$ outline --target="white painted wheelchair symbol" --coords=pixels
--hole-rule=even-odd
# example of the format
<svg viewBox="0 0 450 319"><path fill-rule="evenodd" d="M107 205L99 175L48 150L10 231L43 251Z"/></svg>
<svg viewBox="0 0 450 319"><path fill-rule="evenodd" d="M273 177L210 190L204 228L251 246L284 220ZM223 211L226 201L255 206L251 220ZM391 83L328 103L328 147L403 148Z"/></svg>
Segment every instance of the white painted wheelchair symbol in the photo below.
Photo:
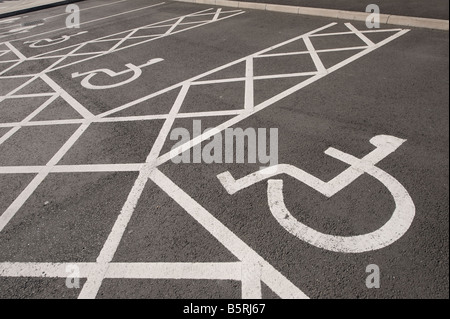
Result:
<svg viewBox="0 0 450 319"><path fill-rule="evenodd" d="M35 40L24 42L24 44L30 44L29 48L38 48L51 46L59 44L67 41L73 37L87 33L89 31L84 31L73 35L63 35L63 36L59 38L53 39L46 38L46 39ZM38 44L42 42L44 42L47 44Z"/></svg>
<svg viewBox="0 0 450 319"><path fill-rule="evenodd" d="M146 67L164 60L160 58L155 58L140 66L136 66L133 64L126 64L127 69L121 72L115 72L109 69L100 69L82 73L77 72L72 74L72 78L84 77L85 78L81 81L81 85L86 88L95 90L108 89L118 87L132 82L140 77L142 73L142 68ZM130 73L134 74L128 79L121 82L109 85L94 85L89 82L94 77L100 73L104 73L111 77L116 77Z"/></svg>
<svg viewBox="0 0 450 319"><path fill-rule="evenodd" d="M349 185L362 175L366 173L380 181L389 191L393 197L396 207L390 220L379 229L371 233L355 236L333 236L316 231L295 219L285 206L283 194L283 180L269 179L267 192L268 196L268 203L271 212L280 225L293 235L317 247L336 252L351 253L360 253L380 249L394 243L406 233L413 221L415 214L415 206L408 192L395 178L374 165L396 150L396 149L406 141L392 136L381 135L373 137L370 141L377 148L361 159L332 148L326 149L325 154L351 165L347 169L329 182L325 182L296 167L283 164L261 170L236 181L228 171L217 176L229 194L233 194L256 183L280 174L287 174L311 187L327 197L331 197Z"/></svg>

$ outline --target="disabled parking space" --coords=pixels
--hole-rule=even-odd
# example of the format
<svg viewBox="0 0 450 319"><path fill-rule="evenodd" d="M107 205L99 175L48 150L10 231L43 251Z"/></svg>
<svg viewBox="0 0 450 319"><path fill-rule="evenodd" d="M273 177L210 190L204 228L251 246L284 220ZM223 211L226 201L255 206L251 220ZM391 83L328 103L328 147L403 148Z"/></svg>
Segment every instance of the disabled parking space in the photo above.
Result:
<svg viewBox="0 0 450 319"><path fill-rule="evenodd" d="M448 33L385 25L378 29L367 29L364 23L174 2L125 1L107 5L106 1L85 1L81 7L84 25L79 29L65 29L63 15L25 33L14 35L0 46L0 273L1 297L54 298L56 290L68 298L431 298L449 295L443 282L448 273L448 67ZM251 161L251 137L247 136L241 150L246 156L244 162L235 157L241 145L234 145L230 162L225 131L233 128L267 134L257 148L265 147L265 162ZM381 289L368 289L366 266L374 264L381 270ZM74 269L81 280L79 287L65 287ZM32 14L34 18L57 14L56 8ZM273 150L278 155L276 161L266 153ZM269 138L277 128L276 143Z"/></svg>

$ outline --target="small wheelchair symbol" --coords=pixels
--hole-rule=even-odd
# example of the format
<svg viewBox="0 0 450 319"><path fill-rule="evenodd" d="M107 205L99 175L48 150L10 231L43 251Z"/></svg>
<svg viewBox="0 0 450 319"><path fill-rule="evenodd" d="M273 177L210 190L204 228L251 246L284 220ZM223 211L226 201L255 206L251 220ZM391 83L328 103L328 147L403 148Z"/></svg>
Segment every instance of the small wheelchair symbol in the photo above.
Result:
<svg viewBox="0 0 450 319"><path fill-rule="evenodd" d="M67 41L73 37L87 33L87 31L83 31L73 35L63 35L62 37L54 39L49 39L49 38L37 40L27 41L23 43L25 44L30 44L29 47L32 48L39 48L51 46L59 44ZM42 43L44 44L39 44Z"/></svg>
<svg viewBox="0 0 450 319"><path fill-rule="evenodd" d="M115 72L109 69L99 69L83 73L79 73L77 72L72 74L72 78L85 77L81 82L82 86L88 89L97 90L109 89L118 87L132 82L139 78L142 74L142 68L155 64L164 60L160 58L150 59L147 63L139 66L130 63L125 65L127 69L123 71L119 72ZM109 85L95 85L90 83L91 79L99 74L99 73L103 73L107 75L112 78L130 73L134 74L131 77L124 81Z"/></svg>

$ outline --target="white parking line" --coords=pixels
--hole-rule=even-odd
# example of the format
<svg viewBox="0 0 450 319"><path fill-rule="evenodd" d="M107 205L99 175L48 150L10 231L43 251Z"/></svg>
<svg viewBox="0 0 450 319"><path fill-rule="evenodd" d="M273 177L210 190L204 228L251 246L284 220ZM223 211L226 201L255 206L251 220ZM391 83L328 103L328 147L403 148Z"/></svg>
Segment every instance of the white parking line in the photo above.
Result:
<svg viewBox="0 0 450 319"><path fill-rule="evenodd" d="M80 12L95 9L102 7L109 6L124 2L129 0L120 0L114 2L91 7L85 8L80 9ZM65 12L63 13L47 17L42 20L48 20L61 16L70 14Z"/></svg>
<svg viewBox="0 0 450 319"><path fill-rule="evenodd" d="M248 279L252 282L256 280L265 282L276 294L283 298L290 299L290 298L301 299L308 298L301 290L294 285L253 250L191 197L175 184L165 175L157 169L153 169L150 175L151 180L156 184L176 202L191 216L210 233L223 245L240 260L251 265L256 265L257 269L261 268L261 278L258 280L249 276L247 268L244 272L246 284L243 285L244 292L243 295L249 297L255 297L254 286L252 283L247 283ZM253 275L258 275L258 271Z"/></svg>
<svg viewBox="0 0 450 319"><path fill-rule="evenodd" d="M241 280L242 266L242 262L204 263L153 263L110 263L104 278L115 279L186 279L209 280ZM98 271L101 265L97 263L0 263L0 277L37 277L66 278L68 274L67 270L69 266L76 266L80 271L80 278L87 278L88 275Z"/></svg>
<svg viewBox="0 0 450 319"><path fill-rule="evenodd" d="M402 30L380 42L371 46L367 46L364 50L327 69L321 73L318 73L311 77L278 94L255 106L253 112L249 114L243 113L216 127L217 131L211 132L207 132L176 148L158 158L157 165L160 165L170 160L181 153L210 138L214 135L236 124L254 114L268 107L305 87L327 75L335 71L364 56L403 35L410 30ZM308 38L310 35L335 25L335 23L333 23L303 35L284 42L272 47L251 55L255 57L266 53L272 50L302 39ZM246 60L248 58L243 58L218 68L171 87L168 89L173 89L187 82L193 82L201 78L239 63ZM134 106L134 101L125 105L104 113L98 116L111 115L112 113ZM164 90L139 99L139 103L164 92ZM321 62L317 61L317 68L321 68Z"/></svg>
<svg viewBox="0 0 450 319"><path fill-rule="evenodd" d="M349 23L345 23L346 26L353 32L362 40L369 46L371 46L375 45L374 43L361 32L354 27L354 26Z"/></svg>
<svg viewBox="0 0 450 319"><path fill-rule="evenodd" d="M115 17L135 12L143 10L157 6L165 4L165 2L161 2L156 4L136 9L131 10L100 18L80 23L79 25L86 25L92 23L101 21ZM68 29L65 27L61 28L60 28L44 32L37 34L35 34L17 39L13 39L12 41L21 41L32 38L59 31Z"/></svg>
<svg viewBox="0 0 450 319"><path fill-rule="evenodd" d="M270 289L282 298L307 298L306 294L264 259L203 207L157 168L185 150L195 146L217 133L241 121L354 61L409 31L401 30L377 44L361 46L362 51L326 70L309 37L336 24L332 23L307 33L209 71L96 116L92 114L53 81L46 73L51 69L46 69L0 99L9 98L37 78L42 78L55 92L54 98L61 96L76 110L83 115L84 119L76 119L11 123L3 123L0 127L10 127L17 131L21 126L40 125L59 125L77 123L81 125L76 131L45 166L0 167L0 174L10 174L15 172L30 173L38 173L33 180L0 217L0 232L5 227L49 173L126 171L140 172L95 263L80 263L82 274L87 280L78 298L95 298L105 278L196 278L241 280L242 286L242 298L262 298L261 282L265 283ZM149 179L153 182L212 235L235 256L240 260L236 263L113 263L112 261ZM162 127L145 163L82 165L56 165L81 136L91 123L122 121L147 120L164 119L166 123ZM191 86L215 83L222 83L226 79L202 80L207 76L246 61L245 77L230 79L243 84L246 90L244 103L239 110L180 113L185 98ZM301 72L255 77L253 70L253 59L267 55L273 50L296 41L304 41L308 49L307 53L314 60L317 70L313 72ZM236 115L230 120L217 126L214 130L193 139L187 143L165 154L160 153L176 118L202 116L223 116ZM176 89L180 90L169 114L122 117L106 117L168 92ZM45 275L66 277L68 273L62 274L62 269L65 264L39 263L0 263L0 276L20 276L24 275L40 277ZM253 81L258 78L274 79L299 76L298 84L254 106L254 92ZM89 42L71 47L71 52L62 56L51 68L82 48ZM209 12L213 21L220 21L217 17L218 11ZM173 24L180 25L182 20L179 16L169 28L174 32ZM355 30L348 26L352 33L357 34ZM127 33L129 39L135 33ZM304 75L312 76L305 80ZM39 111L46 107L41 105ZM356 48L351 46L350 51ZM353 170L350 175L356 174Z"/></svg>
<svg viewBox="0 0 450 319"><path fill-rule="evenodd" d="M0 233L4 228L15 215L37 188L44 180L50 172L53 166L55 166L69 150L78 139L84 132L87 129L88 125L81 125L76 131L69 139L50 160L47 164L45 168L39 172L39 173L21 193L0 217Z"/></svg>
<svg viewBox="0 0 450 319"><path fill-rule="evenodd" d="M248 112L249 112L253 111L254 105L254 80L253 61L253 57L250 57L246 59L246 64L245 85L245 100L244 109Z"/></svg>
<svg viewBox="0 0 450 319"><path fill-rule="evenodd" d="M303 38L305 44L311 56L315 66L318 71L320 75L326 74L326 69L316 51L311 41L308 37L304 37L306 38Z"/></svg>
<svg viewBox="0 0 450 319"><path fill-rule="evenodd" d="M8 42L5 42L5 44L13 53L17 55L17 57L21 60L26 60L26 57L19 51L13 46Z"/></svg>

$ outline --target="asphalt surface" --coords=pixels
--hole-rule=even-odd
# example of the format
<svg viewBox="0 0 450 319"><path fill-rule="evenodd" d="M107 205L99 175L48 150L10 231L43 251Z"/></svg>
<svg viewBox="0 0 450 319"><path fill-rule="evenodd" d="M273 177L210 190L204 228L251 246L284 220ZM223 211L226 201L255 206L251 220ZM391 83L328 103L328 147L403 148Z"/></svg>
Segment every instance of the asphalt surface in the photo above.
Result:
<svg viewBox="0 0 450 319"><path fill-rule="evenodd" d="M445 0L431 0L427 1L417 0L379 0L375 1L367 0L360 1L344 0L260 0L238 0L245 2L254 2L298 6L331 9L365 12L368 4L374 4L378 5L380 9L380 13L407 16L449 20L449 2Z"/></svg>
<svg viewBox="0 0 450 319"><path fill-rule="evenodd" d="M343 172L348 165L324 153L330 146L361 159L375 149L369 140L378 135L390 135L407 141L376 165L404 186L415 206L415 216L407 232L387 247L358 253L337 252L315 246L288 232L274 217L269 207L266 180L230 195L216 176L227 171L237 180L260 169L261 164L175 164L171 160L156 162L157 170L143 183L138 169L120 169L111 165L145 163L171 119L167 116L182 90L181 82L337 21L319 33L349 32L343 21L278 13L222 8L217 20L201 26L193 22L214 18L218 7L175 2L158 5L158 1L131 0L119 2L92 0L81 2L81 28L66 30L64 8L45 9L14 21L0 20L0 41L4 41L0 67L0 95L6 95L29 79L21 76L45 71L48 78L42 76L15 93L16 98L0 99L0 212L14 213L9 220L0 215L0 292L0 298L76 298L86 293L99 298L241 298L244 278L228 278L233 271L213 270L209 279L195 278L184 268L181 278L167 272L172 265L186 262L187 268L206 263L222 264L235 263L247 268L247 256L261 256L251 261L263 268L260 292L262 298L278 298L298 289L310 298L448 298L449 170L449 95L448 32L414 29L371 51L264 108L231 125L237 128L278 128L279 163L294 166L326 182ZM376 231L391 219L396 203L384 184L366 173L329 198L291 176L282 173L284 203L295 219L319 232L336 236L357 236ZM193 120L201 119L203 129L220 125L240 115L246 100L244 81L191 85L174 122L170 129L185 128L192 132ZM91 89L82 85L83 77L73 78L72 74L107 68L119 73L130 63L138 67L157 57L165 60L142 68L142 74L133 82L109 89ZM314 60L309 54L253 58L254 76L261 76L316 71ZM255 106L311 77L266 78L254 81ZM167 263L164 271L148 273L122 269L114 275L99 272L85 273L84 263L95 264L99 257L114 265ZM316 51L366 45L354 34L309 37ZM47 263L81 266L80 288L67 288L63 269L57 277ZM246 78L246 67L243 61L199 80ZM363 50L319 52L319 57L327 69ZM93 57L92 52L104 52L128 34L122 32L167 20L155 29L142 29L120 45L131 47ZM370 263L380 266L381 284L379 290L366 288L366 268ZM111 85L130 77L124 73L113 80L103 73L90 79L93 86ZM366 34L375 44L400 31L398 26L381 26L394 31ZM153 159L167 155L178 141L166 138ZM192 16L183 21L194 24L173 26L178 17L212 8L208 16ZM267 53L297 52L304 49L297 41ZM194 28L141 43L144 36L180 30L189 26ZM45 22L21 34L14 24ZM112 119L108 121L83 120L83 113ZM98 288L91 288L89 280L100 273L102 277ZM56 86L60 94L45 108L44 104ZM108 112L144 97L137 105L112 113ZM62 171L46 173L44 168L56 165ZM63 56L76 48L85 55ZM117 246L110 242L122 227ZM364 23L351 22L359 30L367 30ZM148 95L173 86L151 100ZM154 116L145 120L133 120L129 117ZM59 44L54 44L65 35L73 36ZM14 62L18 53L23 58L20 63ZM208 114L188 115L195 112L216 112ZM7 52L13 46L19 53ZM54 68L46 69L63 58Z"/></svg>

